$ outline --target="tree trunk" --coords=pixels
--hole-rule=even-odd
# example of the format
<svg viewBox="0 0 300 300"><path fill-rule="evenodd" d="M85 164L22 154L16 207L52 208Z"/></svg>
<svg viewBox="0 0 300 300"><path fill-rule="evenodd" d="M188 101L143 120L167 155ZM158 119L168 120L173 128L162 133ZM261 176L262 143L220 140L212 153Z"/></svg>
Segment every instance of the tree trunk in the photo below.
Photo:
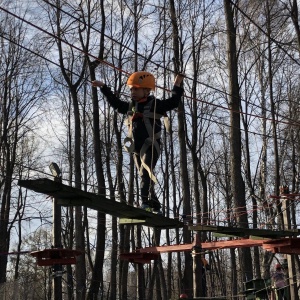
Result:
<svg viewBox="0 0 300 300"><path fill-rule="evenodd" d="M274 101L273 88L273 82L272 59L272 52L271 29L271 15L270 8L268 0L267 0L266 4L267 20L268 55L268 65L269 85L270 103L271 107L272 129L274 148L273 146L274 154L274 177L275 185L274 189L275 195L279 196L280 178L280 167L278 147L277 131L275 105ZM282 206L280 199L277 199L276 201L278 213L278 224L279 228L283 229L283 225Z"/></svg>
<svg viewBox="0 0 300 300"><path fill-rule="evenodd" d="M81 190L81 125L78 92L78 87L84 78L87 60L83 60L80 74L74 84L72 81L73 77L69 70L65 65L65 54L62 41L63 39L62 34L64 30L61 23L61 4L60 0L56 0L56 27L57 37L56 41L58 49L60 69L63 77L68 86L72 100L74 123L74 181L75 179L74 187ZM78 300L85 299L86 291L86 274L85 255L80 255L77 259L75 272L76 286L76 299ZM83 211L81 206L76 206L74 210L75 212L75 234L76 250L85 252L85 245L83 221ZM82 46L85 51L88 47L88 38L86 45L83 45L83 40L80 32L79 39L82 43ZM72 61L77 58L71 56L68 58Z"/></svg>
<svg viewBox="0 0 300 300"><path fill-rule="evenodd" d="M181 101L178 108L178 131L180 154L180 165L182 185L183 205L183 214L187 216L191 215L191 202L189 179L187 165L188 167L187 159L187 155L185 139L185 133L184 106L182 101ZM174 68L175 74L180 72L182 63L180 53L179 27L178 26L176 13L174 0L170 0L170 11L173 34L174 62ZM185 263L184 275L182 281L184 288L186 292L189 297L196 296L192 294L193 288L192 284L193 280L192 271L191 273L192 259L190 253L184 251ZM190 232L185 226L183 232L183 243L191 243L191 239Z"/></svg>
<svg viewBox="0 0 300 300"><path fill-rule="evenodd" d="M240 116L240 100L238 78L238 69L236 43L236 29L234 23L234 15L233 6L231 2L227 0L224 0L224 4L227 30L228 56L230 103L229 102L230 111L230 139L231 169L232 190L235 207L235 213L238 226L248 228L248 216L246 208L245 191L245 184L241 173L242 169L241 160L242 156L241 145ZM243 248L241 251L242 274L244 274L242 280L249 280L253 278L252 262L250 248Z"/></svg>
<svg viewBox="0 0 300 300"><path fill-rule="evenodd" d="M101 212L97 212L97 225L96 248L96 253L95 260L92 272L92 276L90 288L88 294L88 299L97 299L100 287L103 291L103 270L105 246L106 218L105 214ZM99 107L97 93L96 89L93 89L92 99L93 103L93 138L94 142L95 164L96 175L98 186L98 193L101 195L106 195L106 190L103 165L102 146L100 134L99 111ZM95 80L95 69L103 59L104 47L104 39L105 17L104 5L103 1L100 1L101 17L101 30L98 61L91 62L87 56L89 63L88 63L91 79L92 81ZM116 287L116 281L112 283ZM115 275L116 270L112 270ZM88 16L89 19L90 14Z"/></svg>
<svg viewBox="0 0 300 300"><path fill-rule="evenodd" d="M300 34L299 17L299 12L297 0L292 0L291 9L291 18L293 22L296 33L298 45L298 50L300 53Z"/></svg>

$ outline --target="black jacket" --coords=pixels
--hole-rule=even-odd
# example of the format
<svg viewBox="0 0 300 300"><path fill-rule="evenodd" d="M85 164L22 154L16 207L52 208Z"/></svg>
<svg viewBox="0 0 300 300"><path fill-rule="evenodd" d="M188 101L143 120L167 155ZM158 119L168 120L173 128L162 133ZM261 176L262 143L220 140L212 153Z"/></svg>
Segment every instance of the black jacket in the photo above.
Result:
<svg viewBox="0 0 300 300"><path fill-rule="evenodd" d="M148 96L146 102L138 103L137 106L133 103L132 107L137 107L135 111L142 114L147 103L153 101L149 112L154 112L158 114L163 115L168 111L175 109L179 104L183 91L181 87L174 86L172 90L172 96L169 98L161 100L157 99L153 96ZM135 145L135 151L139 152L145 141L149 136L145 125L142 117L138 113L136 118L135 116L132 121L133 127L132 132ZM101 90L111 107L112 107L122 114L127 114L130 108L130 103L126 101L121 100L114 94L112 92L108 86L104 85ZM155 127L155 134L161 130L161 120L156 118ZM154 119L150 119L152 127L154 123ZM157 141L160 143L160 140Z"/></svg>

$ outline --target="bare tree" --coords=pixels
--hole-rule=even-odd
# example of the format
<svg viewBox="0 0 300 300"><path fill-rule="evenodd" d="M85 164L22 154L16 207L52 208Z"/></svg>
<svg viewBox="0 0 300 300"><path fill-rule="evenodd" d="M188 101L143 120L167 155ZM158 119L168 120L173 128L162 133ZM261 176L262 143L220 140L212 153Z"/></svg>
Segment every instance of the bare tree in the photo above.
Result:
<svg viewBox="0 0 300 300"><path fill-rule="evenodd" d="M44 65L41 60L34 55L35 52L40 54L38 46L30 48L30 41L26 40L27 25L16 19L1 11L0 36L1 34L1 50L0 105L0 201L1 205L0 218L0 230L1 234L0 241L0 250L3 254L9 251L11 236L11 231L17 223L21 224L21 218L24 212L24 205L23 198L14 196L15 186L15 180L17 176L22 176L23 163L31 163L33 168L32 159L34 153L35 141L30 138L37 126L37 120L34 120L37 111L43 104L47 91L43 82L44 78L42 74ZM6 271L8 259L6 255L0 256L0 284L6 282ZM15 277L18 277L18 269L16 269Z"/></svg>
<svg viewBox="0 0 300 300"><path fill-rule="evenodd" d="M182 193L183 201L183 214L187 216L191 214L190 191L190 187L188 179L187 158L187 153L185 139L185 127L184 106L182 101L178 108L178 130L180 154L180 168L182 175L181 180L183 195ZM180 39L179 31L180 27L178 23L178 18L176 10L175 2L171 0L169 2L173 36L174 62L174 72L177 73L182 72L183 65L182 56L182 42ZM185 252L184 254L185 258L185 263L184 274L182 279L184 290L186 290L189 297L193 296L192 295L192 285L193 279L190 270L192 263L190 254ZM185 243L190 243L191 239L190 232L183 228L183 238Z"/></svg>
<svg viewBox="0 0 300 300"><path fill-rule="evenodd" d="M74 24L70 18L66 21L68 16L65 15L63 9L65 4L60 1L56 1L55 4L48 3L49 20L53 30L53 34L57 38L53 41L57 48L59 59L60 72L68 88L72 102L72 108L74 124L73 152L74 158L72 162L74 165L74 177L75 187L81 189L82 185L82 167L81 163L82 155L81 151L82 141L82 131L79 94L78 91L85 77L87 61L85 57L81 55L81 51L88 49L89 41L89 35L85 36L80 23L75 24L78 35L76 38L74 30L70 30ZM78 256L75 273L76 283L76 295L77 299L84 299L86 292L86 276L85 255ZM78 206L74 208L75 214L75 240L76 250L85 251L85 247L83 217L83 212L82 207ZM75 52L72 44L77 37L81 44L77 48ZM77 10L76 3L74 9L75 12Z"/></svg>
<svg viewBox="0 0 300 300"><path fill-rule="evenodd" d="M235 211L237 223L238 226L248 228L248 218L246 206L245 184L242 175L242 170L241 157L242 159L241 144L240 117L240 109L241 103L238 79L238 58L236 48L236 26L234 23L234 12L236 12L232 3L228 1L224 0L224 7L226 19L228 47L228 60L229 82L229 87L230 101L229 105L230 109L230 137L231 169L232 188L233 198L235 205ZM250 249L246 248L241 250L241 263L242 273L245 274L243 280L249 280L253 278L252 262Z"/></svg>

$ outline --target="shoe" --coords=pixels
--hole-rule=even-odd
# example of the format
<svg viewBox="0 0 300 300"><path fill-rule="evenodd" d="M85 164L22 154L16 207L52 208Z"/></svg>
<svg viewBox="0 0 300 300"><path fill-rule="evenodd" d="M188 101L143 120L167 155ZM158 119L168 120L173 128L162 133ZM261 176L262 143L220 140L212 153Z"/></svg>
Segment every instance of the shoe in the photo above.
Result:
<svg viewBox="0 0 300 300"><path fill-rule="evenodd" d="M141 206L139 207L142 209L149 212L152 212L152 208L148 205L148 203L143 202Z"/></svg>
<svg viewBox="0 0 300 300"><path fill-rule="evenodd" d="M154 209L153 207L152 211L153 213L161 216L163 215L161 209L160 208L158 209Z"/></svg>

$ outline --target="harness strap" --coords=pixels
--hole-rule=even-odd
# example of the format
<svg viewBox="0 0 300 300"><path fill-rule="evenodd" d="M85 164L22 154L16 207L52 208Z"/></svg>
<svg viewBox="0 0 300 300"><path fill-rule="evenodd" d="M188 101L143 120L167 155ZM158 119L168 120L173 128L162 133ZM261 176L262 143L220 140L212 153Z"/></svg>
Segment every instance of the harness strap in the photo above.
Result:
<svg viewBox="0 0 300 300"><path fill-rule="evenodd" d="M157 180L151 169L151 166L148 166L145 162L145 156L147 151L150 146L151 148L153 144L157 152L158 156L160 155L160 148L158 143L155 139L154 141L154 144L152 138L147 138L145 141L145 142L140 151L141 167L140 165L139 174L141 176L144 168L148 173L151 180L155 183L159 182ZM160 135L160 132L159 132L153 136L155 137L156 140Z"/></svg>
<svg viewBox="0 0 300 300"><path fill-rule="evenodd" d="M141 162L141 166L140 167L135 159L136 167L139 168L139 175L141 176L144 168L148 172L150 179L157 184L157 180L153 173L152 174L151 166L148 166L145 162L145 157L146 153L150 147L154 147L159 157L160 154L160 148L159 144L157 140L161 138L161 131L154 133L152 123L151 125L150 119L159 120L163 115L156 113L150 111L153 101L152 99L150 102L145 105L143 115L142 113L144 123L149 137L145 141L139 153ZM134 117L134 113L136 112L136 106L134 110L132 101L129 105L129 109L127 113L128 117L125 123L128 127L128 136L124 140L124 147L126 151L130 152L134 152L134 144L132 130L132 121ZM166 126L166 122L164 118L164 122Z"/></svg>
<svg viewBox="0 0 300 300"><path fill-rule="evenodd" d="M167 114L165 114L164 117L164 125L166 129L167 133L170 133L171 128L170 125L170 120Z"/></svg>
<svg viewBox="0 0 300 300"><path fill-rule="evenodd" d="M124 146L123 146L126 151L130 153L132 153L134 150L134 144L132 130L132 119L133 113L129 111L128 112L128 117L125 121L125 125L128 127L128 134L126 138L125 138L123 142ZM131 102L131 106L132 108L132 104Z"/></svg>
<svg viewBox="0 0 300 300"><path fill-rule="evenodd" d="M157 140L160 139L161 135L161 131L154 133L155 120L153 125L153 127L150 121L150 118L156 120L154 119L159 119L163 116L161 115L150 111L153 101L153 100L151 101L145 105L143 116L144 123L149 137L145 140L145 142L140 151L141 164L141 168L140 172L142 172L142 168L146 169L149 175L149 176L154 183L157 183L157 180L153 173L151 169L151 166L148 166L145 162L145 157L146 153L149 148L150 147L154 147L156 151L158 156L160 155L160 147Z"/></svg>

